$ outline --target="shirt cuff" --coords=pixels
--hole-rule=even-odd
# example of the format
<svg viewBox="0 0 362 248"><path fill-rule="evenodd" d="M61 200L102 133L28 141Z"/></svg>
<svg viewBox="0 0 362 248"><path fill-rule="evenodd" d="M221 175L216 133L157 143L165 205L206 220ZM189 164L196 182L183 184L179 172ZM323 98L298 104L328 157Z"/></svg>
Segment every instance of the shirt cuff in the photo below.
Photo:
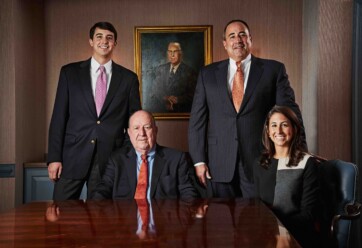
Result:
<svg viewBox="0 0 362 248"><path fill-rule="evenodd" d="M203 164L205 164L205 162L197 162L199 163L195 163L194 166L195 167L199 166Z"/></svg>

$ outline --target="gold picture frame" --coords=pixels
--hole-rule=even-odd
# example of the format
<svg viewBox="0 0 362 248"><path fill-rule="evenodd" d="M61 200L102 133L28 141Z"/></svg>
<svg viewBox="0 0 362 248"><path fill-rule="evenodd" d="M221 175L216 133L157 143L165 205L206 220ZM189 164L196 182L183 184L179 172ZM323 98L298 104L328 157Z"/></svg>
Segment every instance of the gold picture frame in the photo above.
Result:
<svg viewBox="0 0 362 248"><path fill-rule="evenodd" d="M135 70L140 82L140 92L142 108L152 113L156 119L189 119L193 96L197 79L197 75L201 67L212 62L212 25L206 25L204 26L155 26L151 27L143 26L138 26L134 28L135 51ZM170 84L170 76L165 74L170 72L172 67L170 63L174 54L178 54L182 62L177 67L174 79ZM181 49L174 47L169 51L169 44L177 42ZM175 96L175 102L170 103L169 96Z"/></svg>

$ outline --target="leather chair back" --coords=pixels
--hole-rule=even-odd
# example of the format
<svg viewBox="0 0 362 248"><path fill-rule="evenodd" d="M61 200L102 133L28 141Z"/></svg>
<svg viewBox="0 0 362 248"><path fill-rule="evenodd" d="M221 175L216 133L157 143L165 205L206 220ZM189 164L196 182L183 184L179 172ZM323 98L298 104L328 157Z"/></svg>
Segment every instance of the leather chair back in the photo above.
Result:
<svg viewBox="0 0 362 248"><path fill-rule="evenodd" d="M332 246L341 248L348 247L350 229L351 227L351 219L358 218L360 214L360 204L356 203L356 188L358 172L358 168L355 164L339 160L330 160L322 163L320 166L321 198L322 202L322 230L324 230L323 236L325 237L324 241L325 247L331 247Z"/></svg>

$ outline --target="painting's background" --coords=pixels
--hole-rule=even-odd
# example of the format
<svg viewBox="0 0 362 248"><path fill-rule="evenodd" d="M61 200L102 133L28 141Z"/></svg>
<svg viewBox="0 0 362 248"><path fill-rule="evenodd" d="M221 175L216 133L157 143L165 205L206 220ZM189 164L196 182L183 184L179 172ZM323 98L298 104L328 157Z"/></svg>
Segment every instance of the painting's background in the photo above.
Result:
<svg viewBox="0 0 362 248"><path fill-rule="evenodd" d="M178 42L181 44L183 56L183 62L190 66L197 72L205 64L204 41L204 32L187 32L165 33L159 33L140 33L141 45L141 87L142 91L141 94L143 107L147 106L148 102L148 96L149 88L153 86L155 76L154 72L159 65L167 63L167 51L169 42Z"/></svg>

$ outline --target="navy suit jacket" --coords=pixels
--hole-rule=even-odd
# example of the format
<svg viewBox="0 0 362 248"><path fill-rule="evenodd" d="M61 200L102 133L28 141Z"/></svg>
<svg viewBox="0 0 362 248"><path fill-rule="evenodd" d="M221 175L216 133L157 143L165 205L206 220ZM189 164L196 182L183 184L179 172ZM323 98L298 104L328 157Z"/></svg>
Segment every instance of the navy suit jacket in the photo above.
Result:
<svg viewBox="0 0 362 248"><path fill-rule="evenodd" d="M201 69L199 75L194 97L189 124L189 152L194 163L206 162L209 167L213 182L230 182L233 178L238 158L238 153L248 179L253 182L253 173L252 169L254 160L260 155L262 148L262 133L266 115L274 105L281 105L291 107L302 121L301 113L298 106L295 102L294 92L290 85L284 64L276 61L263 59L252 56L249 76L242 104L238 113L236 111L229 93L227 80L229 59L211 64Z"/></svg>
<svg viewBox="0 0 362 248"><path fill-rule="evenodd" d="M198 197L198 193L191 180L190 173L190 164L186 158L185 153L169 148L157 145L153 166L150 197L159 199L166 198L191 198ZM134 149L130 147L128 151L122 148L113 152L108 162L104 173L102 177L102 181L98 184L94 193L91 199L113 199L134 198L137 184L137 155Z"/></svg>
<svg viewBox="0 0 362 248"><path fill-rule="evenodd" d="M129 116L134 112L141 109L139 91L139 82L136 74L125 68L113 62L112 63L112 76L108 92L102 109L99 117L97 117L96 108L92 92L90 70L90 65L91 59L85 61L73 63L63 66L61 70L51 123L49 128L48 163L53 162L63 162L62 177L73 179L82 179L86 177L90 166L94 149L97 148L98 163L102 172L104 166L109 156L114 148L122 146L125 135L125 128L127 128Z"/></svg>

